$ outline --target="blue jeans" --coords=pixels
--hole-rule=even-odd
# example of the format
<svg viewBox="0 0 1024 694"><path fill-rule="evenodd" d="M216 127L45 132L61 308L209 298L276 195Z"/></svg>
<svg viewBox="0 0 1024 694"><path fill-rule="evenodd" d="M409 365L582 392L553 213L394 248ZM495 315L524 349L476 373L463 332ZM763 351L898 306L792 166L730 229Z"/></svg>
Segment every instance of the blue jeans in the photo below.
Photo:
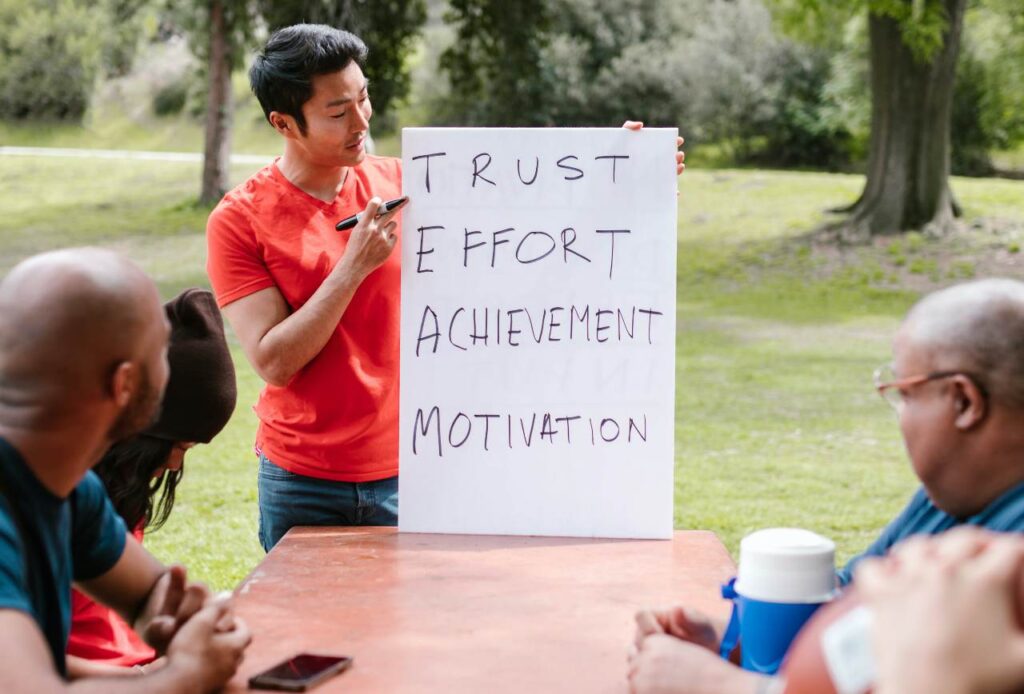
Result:
<svg viewBox="0 0 1024 694"><path fill-rule="evenodd" d="M263 549L268 552L292 526L349 526L368 525L397 526L398 502L398 477L363 483L350 483L314 478L296 474L283 469L261 454L258 473L259 537Z"/></svg>

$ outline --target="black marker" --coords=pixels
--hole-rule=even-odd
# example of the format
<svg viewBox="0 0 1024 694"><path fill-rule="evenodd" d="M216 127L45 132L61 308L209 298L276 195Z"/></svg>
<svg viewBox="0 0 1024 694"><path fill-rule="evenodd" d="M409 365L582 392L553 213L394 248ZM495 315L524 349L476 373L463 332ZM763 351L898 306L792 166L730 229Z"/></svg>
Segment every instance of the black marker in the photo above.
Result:
<svg viewBox="0 0 1024 694"><path fill-rule="evenodd" d="M406 196L405 196L385 202L379 207L375 218L379 218L395 210L400 208L407 203L409 198ZM336 230L341 231L353 228L358 224L361 213L349 217L341 221L336 224Z"/></svg>

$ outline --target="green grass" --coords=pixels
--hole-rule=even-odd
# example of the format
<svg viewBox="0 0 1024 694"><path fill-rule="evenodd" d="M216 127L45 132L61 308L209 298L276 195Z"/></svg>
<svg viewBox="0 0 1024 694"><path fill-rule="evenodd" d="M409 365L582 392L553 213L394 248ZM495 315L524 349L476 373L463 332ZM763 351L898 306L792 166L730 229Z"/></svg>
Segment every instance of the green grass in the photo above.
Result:
<svg viewBox="0 0 1024 694"><path fill-rule="evenodd" d="M805 232L828 218L821 210L853 200L863 181L856 176L760 171L703 171L690 168L681 181L679 209L676 526L715 530L735 554L740 537L755 528L796 524L835 538L841 561L865 546L901 507L915 486L892 413L872 391L871 370L889 358L889 339L900 317L918 294L903 287L908 279L953 281L976 274L985 262L951 243L913 235L899 240L896 253L883 244L851 248L838 255L822 249ZM74 244L99 244L124 251L155 277L165 298L190 285L206 285L203 230L207 211L190 203L198 191L199 166L192 164L0 157L0 274L31 252ZM235 585L262 556L256 537L256 460L252 450L256 421L251 409L261 384L232 340L239 381L239 406L227 428L213 443L190 452L174 515L166 527L147 538L147 544L161 559L186 563L194 575L221 589ZM955 189L967 212L1024 224L1024 182L957 179ZM235 167L231 176L238 182L256 167ZM397 138L388 138L381 149L397 151ZM945 265L938 254L954 249ZM892 262L897 255L905 257L905 267Z"/></svg>
<svg viewBox="0 0 1024 694"><path fill-rule="evenodd" d="M994 164L1000 169L1017 171L1024 171L1024 142L1017 145L1014 149L997 152L992 153L992 159Z"/></svg>

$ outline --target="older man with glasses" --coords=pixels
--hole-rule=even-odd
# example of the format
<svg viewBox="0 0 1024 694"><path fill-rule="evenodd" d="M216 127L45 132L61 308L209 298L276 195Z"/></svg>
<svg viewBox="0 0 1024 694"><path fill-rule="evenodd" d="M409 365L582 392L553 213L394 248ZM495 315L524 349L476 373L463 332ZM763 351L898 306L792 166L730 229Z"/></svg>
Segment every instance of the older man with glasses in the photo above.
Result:
<svg viewBox="0 0 1024 694"><path fill-rule="evenodd" d="M886 555L895 544L913 535L938 534L960 525L972 525L1003 532L1024 531L1024 283L1007 279L990 279L958 285L926 296L911 309L895 337L892 363L875 371L875 389L895 410L911 464L922 485L905 508L864 552L852 559L837 575L842 585L850 582L855 566L865 557ZM716 624L692 610L678 607L639 612L635 651L631 654L630 681L635 692L747 692L771 690L771 679L741 670L717 657L724 624Z"/></svg>

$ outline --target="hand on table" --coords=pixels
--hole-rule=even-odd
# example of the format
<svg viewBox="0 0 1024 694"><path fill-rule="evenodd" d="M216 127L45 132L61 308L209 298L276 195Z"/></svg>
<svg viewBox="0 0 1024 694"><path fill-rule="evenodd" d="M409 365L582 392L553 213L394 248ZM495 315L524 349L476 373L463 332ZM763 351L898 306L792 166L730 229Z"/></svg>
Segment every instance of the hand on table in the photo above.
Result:
<svg viewBox="0 0 1024 694"><path fill-rule="evenodd" d="M723 660L705 647L664 634L653 634L643 639L636 653L630 657L628 677L631 691L635 694L748 694L755 691L758 681L766 678L745 671Z"/></svg>
<svg viewBox="0 0 1024 694"><path fill-rule="evenodd" d="M208 588L202 583L188 581L186 569L180 565L172 565L156 582L138 619L137 623L141 625L140 636L159 653L163 653L180 628L209 602L212 596Z"/></svg>
<svg viewBox="0 0 1024 694"><path fill-rule="evenodd" d="M638 612L635 617L637 627L633 646L638 652L645 637L656 634L665 634L689 642L707 649L718 655L720 644L720 636L715 624L705 615L698 611L679 606L674 607L642 610Z"/></svg>
<svg viewBox="0 0 1024 694"><path fill-rule="evenodd" d="M175 635L168 648L166 665L160 670L171 676L194 683L194 691L207 692L218 690L234 675L244 658L244 652L252 640L251 633L244 621L233 616L230 598L220 596L207 604L182 626ZM230 621L230 628L225 627Z"/></svg>

